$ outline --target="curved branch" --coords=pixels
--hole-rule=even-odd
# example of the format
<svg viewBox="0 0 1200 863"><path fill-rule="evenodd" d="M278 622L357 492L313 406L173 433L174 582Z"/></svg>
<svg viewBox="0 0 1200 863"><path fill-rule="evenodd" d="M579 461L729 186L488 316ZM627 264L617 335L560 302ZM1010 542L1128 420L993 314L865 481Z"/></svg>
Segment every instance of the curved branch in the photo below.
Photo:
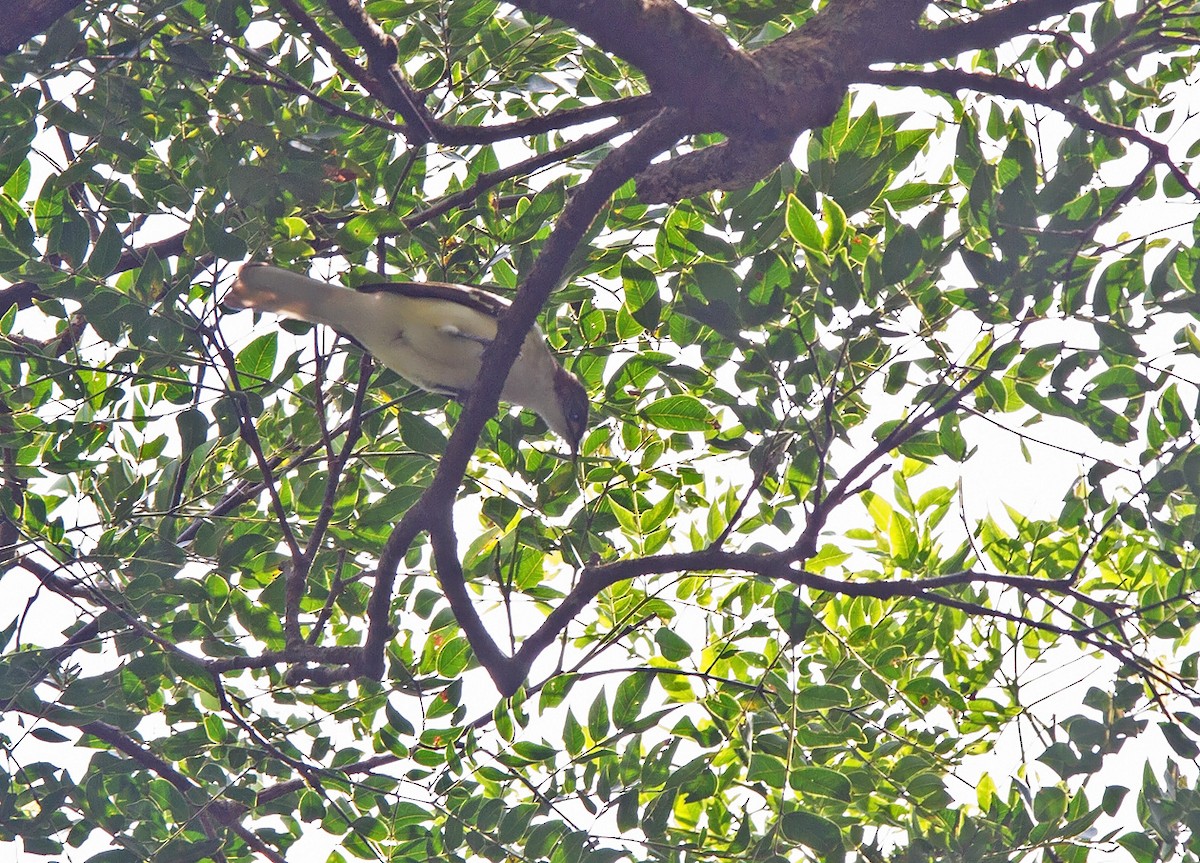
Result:
<svg viewBox="0 0 1200 863"><path fill-rule="evenodd" d="M964 399L984 383L990 373L986 368L959 390L952 392L943 403L896 427L865 456L841 476L834 488L816 503L800 536L786 555L793 560L807 559L815 554L817 538L833 510L847 499L863 490L864 486L859 484L859 479L866 473L867 469L885 455L908 441L924 428L959 407ZM876 477L877 473L867 479L867 484ZM1023 324L1018 331L1018 337L1024 329Z"/></svg>
<svg viewBox="0 0 1200 863"><path fill-rule="evenodd" d="M491 676L498 689L507 694L509 659L502 652L488 631L476 609L466 585L465 578L459 558L452 518L438 519L429 529L438 582L444 593L454 615L478 659Z"/></svg>
<svg viewBox="0 0 1200 863"><path fill-rule="evenodd" d="M1079 6L1078 0L1019 0L1002 7L982 13L972 21L933 29L915 28L894 42L894 51L887 54L886 58L894 61L919 63L953 57L964 52L994 47L1025 32L1031 27L1047 18L1069 12Z"/></svg>
<svg viewBox="0 0 1200 863"><path fill-rule="evenodd" d="M381 553L368 610L368 636L364 644L360 672L376 676L383 674L383 651L391 631L391 592L406 550L419 532L429 529L439 564L438 577L473 648L503 693L512 693L526 677L524 672L514 673L512 661L502 655L484 629L466 591L452 532L453 503L483 427L498 409L499 393L524 340L582 238L615 191L677 140L674 112L665 111L640 130L630 141L605 156L586 181L577 187L542 248L536 262L499 325L496 339L485 349L479 375L445 449L433 481L392 532Z"/></svg>
<svg viewBox="0 0 1200 863"><path fill-rule="evenodd" d="M547 617L540 627L523 642L512 662L509 695L522 681L537 657L596 595L617 583L640 577L681 572L743 572L766 578L782 580L800 587L850 597L867 597L884 600L912 598L1027 625L1073 639L1110 654L1123 664L1162 681L1162 671L1109 640L1096 638L1091 630L1073 630L949 597L937 591L970 584L993 584L1011 588L1033 597L1051 594L1080 599L1071 579L1051 579L990 573L970 570L922 579L858 582L830 578L793 566L787 553L754 554L708 549L697 552L663 554L644 558L625 560L586 569L578 584Z"/></svg>

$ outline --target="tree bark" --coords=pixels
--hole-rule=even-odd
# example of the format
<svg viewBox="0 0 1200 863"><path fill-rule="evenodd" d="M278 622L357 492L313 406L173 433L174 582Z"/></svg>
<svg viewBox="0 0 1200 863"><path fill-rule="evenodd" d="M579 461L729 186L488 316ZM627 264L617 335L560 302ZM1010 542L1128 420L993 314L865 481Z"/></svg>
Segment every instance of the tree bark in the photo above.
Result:
<svg viewBox="0 0 1200 863"><path fill-rule="evenodd" d="M48 29L53 23L67 14L76 7L82 4L83 0L0 0L0 19L6 23L0 30L0 55L5 55L13 52L30 39Z"/></svg>

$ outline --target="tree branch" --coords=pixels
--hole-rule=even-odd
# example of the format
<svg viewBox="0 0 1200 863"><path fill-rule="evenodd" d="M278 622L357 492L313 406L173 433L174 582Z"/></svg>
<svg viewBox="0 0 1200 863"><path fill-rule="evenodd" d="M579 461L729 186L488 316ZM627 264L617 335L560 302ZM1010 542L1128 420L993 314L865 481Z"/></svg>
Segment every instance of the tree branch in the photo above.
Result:
<svg viewBox="0 0 1200 863"><path fill-rule="evenodd" d="M509 139L537 135L599 120L655 113L663 107L653 94L643 94L590 105L553 111L544 115L530 117L510 122L479 126L464 126L442 123L438 130L438 142L449 145L487 144Z"/></svg>
<svg viewBox="0 0 1200 863"><path fill-rule="evenodd" d="M5 55L13 52L28 40L44 32L59 19L65 16L78 6L82 4L83 0L3 0L0 4L0 20L4 20L4 27L0 29L0 55Z"/></svg>
<svg viewBox="0 0 1200 863"><path fill-rule="evenodd" d="M325 490L318 515L299 561L286 573L285 632L290 642L300 643L303 639L299 622L301 604L306 591L313 562L323 543L334 513L337 493L345 467L361 434L362 410L374 365L369 355L362 358L354 399L345 429L345 438L339 451L327 455L327 474ZM317 412L322 419L323 443L331 449L332 440L323 420L325 413L322 405ZM317 393L321 392L321 381L317 380Z"/></svg>
<svg viewBox="0 0 1200 863"><path fill-rule="evenodd" d="M724 34L673 0L608 0L602 4L585 0L514 0L513 5L520 9L555 18L579 30L604 49L619 56L643 71L657 100L679 110L700 128L750 132L771 123L769 117L757 115L767 108L768 82L753 57L733 47Z"/></svg>
<svg viewBox="0 0 1200 863"><path fill-rule="evenodd" d="M770 173L788 158L794 142L789 138L762 141L738 137L677 156L667 161L650 165L637 179L638 198L645 203L671 203L716 189L731 190L748 186Z"/></svg>
<svg viewBox="0 0 1200 863"><path fill-rule="evenodd" d="M634 120L623 120L611 126L563 145L558 148L532 157L507 167L480 174L471 186L446 196L433 205L404 217L401 221L408 230L425 223L457 207L471 203L496 185L519 176L527 175L543 167L559 163L588 151L620 135L633 130L637 125Z"/></svg>
<svg viewBox="0 0 1200 863"><path fill-rule="evenodd" d="M826 496L817 502L800 536L787 554L794 560L807 559L816 553L817 538L833 510L843 502L864 489L856 484L869 467L885 455L908 441L924 428L957 408L968 395L982 385L990 373L985 370L978 373L969 383L953 393L941 404L896 427L865 456L841 476L837 483ZM1023 324L1017 335L1025 329Z"/></svg>
<svg viewBox="0 0 1200 863"><path fill-rule="evenodd" d="M422 130L416 137L428 134L439 143L450 146L490 143L541 134L599 120L627 116L661 107L654 96L647 94L552 112L511 122L480 126L461 126L440 120L424 109L418 93L398 77L401 92L389 93L386 84L355 61L296 0L279 0L287 12L330 56L333 62L383 104L392 107L409 121L404 125L365 116L343 109L293 80L288 82L289 87L306 91L307 95L334 113L411 136L413 120L394 103L417 106ZM390 54L390 41L359 6L356 11L348 4L344 10L354 23L353 27L346 25L365 48L369 42L381 62ZM283 74L277 67L261 64L273 73Z"/></svg>
<svg viewBox="0 0 1200 863"><path fill-rule="evenodd" d="M998 8L981 13L971 21L932 29L912 27L894 41L893 49L878 59L901 62L922 63L945 58L952 58L964 52L994 47L1025 32L1034 25L1052 16L1066 14L1079 6L1078 0L1019 0Z"/></svg>
<svg viewBox="0 0 1200 863"><path fill-rule="evenodd" d="M869 71L862 78L863 82L894 86L912 86L952 93L965 89L974 90L1050 108L1080 126L1108 137L1125 139L1146 147L1154 161L1166 167L1179 183L1199 200L1200 190L1183 169L1172 160L1167 143L1160 142L1137 130L1098 119L1087 112L1084 108L1049 90L1039 88L1024 82L993 75L973 73L956 69L939 69L924 71L899 70Z"/></svg>
<svg viewBox="0 0 1200 863"><path fill-rule="evenodd" d="M372 93L389 108L401 115L409 127L409 139L417 145L439 138L435 130L440 124L428 111L421 96L407 82L396 65L397 54L394 42L366 12L359 0L329 0L329 6L366 52L370 76L376 85Z"/></svg>
<svg viewBox="0 0 1200 863"><path fill-rule="evenodd" d="M457 620L478 659L491 676L498 689L508 694L506 686L509 658L503 654L484 624L467 589L458 551L452 518L438 519L429 527L438 581Z"/></svg>
<svg viewBox="0 0 1200 863"><path fill-rule="evenodd" d="M585 182L577 186L509 309L500 322L496 338L485 350L479 375L445 449L433 481L392 532L381 553L368 610L369 627L358 672L377 677L383 673L384 648L392 630L390 610L392 589L406 550L419 532L429 529L440 564L438 577L469 640L474 632L472 647L505 695L517 689L525 674L513 675L511 665L485 633L472 602L464 601L465 589L452 532L453 502L484 425L498 410L499 393L524 340L583 236L615 191L676 140L674 112L666 111L642 128L629 142L607 154Z"/></svg>

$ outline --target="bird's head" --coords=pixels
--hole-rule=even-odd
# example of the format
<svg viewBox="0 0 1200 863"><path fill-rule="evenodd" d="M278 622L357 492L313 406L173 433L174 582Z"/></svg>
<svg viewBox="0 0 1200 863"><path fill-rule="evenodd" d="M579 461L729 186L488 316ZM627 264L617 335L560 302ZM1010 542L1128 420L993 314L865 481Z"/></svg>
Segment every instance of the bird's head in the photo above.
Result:
<svg viewBox="0 0 1200 863"><path fill-rule="evenodd" d="M543 417L552 430L568 443L573 457L578 454L579 445L588 425L589 401L586 389L577 377L560 366L555 370L554 381L555 401L554 410L546 413Z"/></svg>

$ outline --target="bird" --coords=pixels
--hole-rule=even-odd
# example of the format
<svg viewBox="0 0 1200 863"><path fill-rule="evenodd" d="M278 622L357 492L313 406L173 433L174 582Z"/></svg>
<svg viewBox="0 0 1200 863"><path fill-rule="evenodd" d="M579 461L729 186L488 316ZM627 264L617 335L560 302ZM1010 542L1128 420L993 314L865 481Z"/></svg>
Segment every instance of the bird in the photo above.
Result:
<svg viewBox="0 0 1200 863"><path fill-rule="evenodd" d="M379 361L419 388L465 399L479 374L483 351L496 337L498 321L510 306L506 299L476 286L433 281L425 282L392 281L368 284L351 289L257 261L244 263L223 302L231 308L266 311L316 324L325 324L354 339ZM588 423L589 400L582 382L560 364L551 352L540 329L535 325L528 333L501 392L500 399L534 411L569 447L574 458Z"/></svg>

